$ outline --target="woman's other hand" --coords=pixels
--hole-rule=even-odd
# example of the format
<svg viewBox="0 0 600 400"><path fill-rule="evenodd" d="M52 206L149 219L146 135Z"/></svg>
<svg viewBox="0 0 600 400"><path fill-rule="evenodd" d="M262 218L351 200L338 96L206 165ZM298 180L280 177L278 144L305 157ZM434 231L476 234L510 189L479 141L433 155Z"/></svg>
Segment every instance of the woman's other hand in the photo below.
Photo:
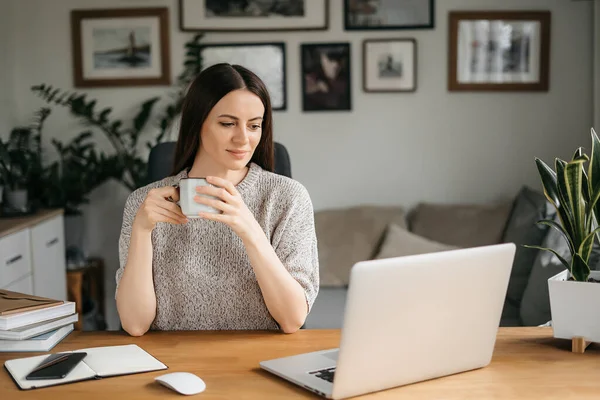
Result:
<svg viewBox="0 0 600 400"><path fill-rule="evenodd" d="M204 212L199 214L202 218L222 222L226 224L243 240L250 238L254 233L263 232L253 215L247 207L236 188L231 182L221 178L210 176L206 178L207 182L215 186L199 186L196 188L197 196L195 196L194 201L214 208L221 211L221 214ZM214 196L217 199L208 198L200 195Z"/></svg>
<svg viewBox="0 0 600 400"><path fill-rule="evenodd" d="M152 231L158 222L164 222L174 224L183 224L187 222L187 218L182 212L179 206L175 202L179 200L179 194L177 188L169 186L159 188L151 189L139 209L134 220L133 227L146 231Z"/></svg>

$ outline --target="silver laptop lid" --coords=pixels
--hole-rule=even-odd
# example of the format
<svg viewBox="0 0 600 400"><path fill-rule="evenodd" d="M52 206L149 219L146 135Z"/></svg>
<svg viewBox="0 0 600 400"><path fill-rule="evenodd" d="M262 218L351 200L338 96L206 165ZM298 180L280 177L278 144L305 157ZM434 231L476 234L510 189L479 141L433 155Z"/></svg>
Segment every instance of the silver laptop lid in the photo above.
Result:
<svg viewBox="0 0 600 400"><path fill-rule="evenodd" d="M352 267L338 361L333 390L333 398L342 398L398 386L486 366L491 359L515 252L516 246L511 243L475 248L463 249L405 257L361 262Z"/></svg>

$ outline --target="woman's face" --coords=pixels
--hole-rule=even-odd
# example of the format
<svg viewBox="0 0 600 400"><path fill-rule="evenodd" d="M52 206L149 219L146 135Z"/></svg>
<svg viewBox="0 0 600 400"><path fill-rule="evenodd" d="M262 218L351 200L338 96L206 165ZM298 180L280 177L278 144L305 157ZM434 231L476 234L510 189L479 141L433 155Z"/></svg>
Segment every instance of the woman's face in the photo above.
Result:
<svg viewBox="0 0 600 400"><path fill-rule="evenodd" d="M241 89L230 92L225 96L213 107L203 125L200 133L201 137L200 157L210 157L212 161L229 170L239 170L244 168L250 160L261 138L263 118L265 109L259 97L246 89Z"/></svg>

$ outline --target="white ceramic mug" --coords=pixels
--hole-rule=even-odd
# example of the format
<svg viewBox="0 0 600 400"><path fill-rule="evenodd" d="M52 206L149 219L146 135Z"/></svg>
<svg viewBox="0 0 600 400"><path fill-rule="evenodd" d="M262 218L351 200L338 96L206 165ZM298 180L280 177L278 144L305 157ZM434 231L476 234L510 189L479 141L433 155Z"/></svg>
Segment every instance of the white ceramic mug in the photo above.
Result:
<svg viewBox="0 0 600 400"><path fill-rule="evenodd" d="M194 196L204 196L210 198L217 199L213 196L204 195L196 192L196 186L215 186L210 184L203 178L182 178L179 183L179 195L180 197L179 204L184 215L189 218L200 218L199 213L202 212L219 213L221 211L203 204L199 203L194 200Z"/></svg>

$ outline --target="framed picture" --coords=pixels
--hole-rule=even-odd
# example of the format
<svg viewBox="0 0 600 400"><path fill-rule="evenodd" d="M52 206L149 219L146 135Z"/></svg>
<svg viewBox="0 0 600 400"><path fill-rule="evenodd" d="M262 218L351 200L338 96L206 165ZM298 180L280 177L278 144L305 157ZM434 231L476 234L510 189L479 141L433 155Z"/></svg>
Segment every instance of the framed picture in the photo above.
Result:
<svg viewBox="0 0 600 400"><path fill-rule="evenodd" d="M231 32L282 31L320 30L327 30L329 21L329 0L179 0L180 31L227 31Z"/></svg>
<svg viewBox="0 0 600 400"><path fill-rule="evenodd" d="M285 43L281 42L274 42L270 43L239 43L207 44L200 46L200 52L203 62L203 69L215 64L224 62L232 64L238 64L249 69L262 79L269 92L273 110L285 110L287 105L286 82L286 50Z"/></svg>
<svg viewBox="0 0 600 400"><path fill-rule="evenodd" d="M344 0L344 30L388 30L411 29L434 29L434 0Z"/></svg>
<svg viewBox="0 0 600 400"><path fill-rule="evenodd" d="M351 110L350 43L307 43L301 45L302 89L302 102L304 111Z"/></svg>
<svg viewBox="0 0 600 400"><path fill-rule="evenodd" d="M137 8L135 9L76 10L71 10L72 49L75 87L131 86L150 85L170 85L170 77L168 8Z"/></svg>
<svg viewBox="0 0 600 400"><path fill-rule="evenodd" d="M416 91L417 81L417 72L416 68L417 62L416 39L367 39L363 41L363 90L366 92L412 92Z"/></svg>
<svg viewBox="0 0 600 400"><path fill-rule="evenodd" d="M549 11L533 11L529 12L519 11L484 11L480 12L449 12L449 47L448 90L453 91L547 91L549 83L550 15Z"/></svg>

